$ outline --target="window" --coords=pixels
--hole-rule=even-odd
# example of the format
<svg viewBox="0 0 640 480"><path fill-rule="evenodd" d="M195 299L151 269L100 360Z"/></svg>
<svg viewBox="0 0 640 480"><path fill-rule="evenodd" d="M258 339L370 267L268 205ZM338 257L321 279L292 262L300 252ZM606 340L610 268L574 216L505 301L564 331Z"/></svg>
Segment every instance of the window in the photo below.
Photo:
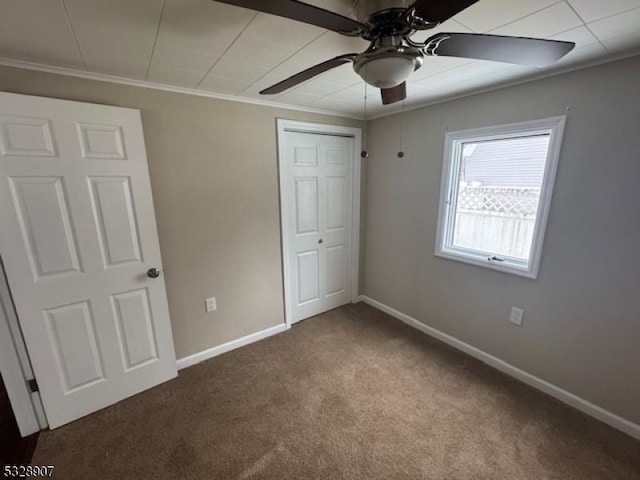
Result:
<svg viewBox="0 0 640 480"><path fill-rule="evenodd" d="M448 133L445 142L444 164L442 180L436 256L444 257L536 279L541 254L542 245L564 125L564 116L551 119Z"/></svg>

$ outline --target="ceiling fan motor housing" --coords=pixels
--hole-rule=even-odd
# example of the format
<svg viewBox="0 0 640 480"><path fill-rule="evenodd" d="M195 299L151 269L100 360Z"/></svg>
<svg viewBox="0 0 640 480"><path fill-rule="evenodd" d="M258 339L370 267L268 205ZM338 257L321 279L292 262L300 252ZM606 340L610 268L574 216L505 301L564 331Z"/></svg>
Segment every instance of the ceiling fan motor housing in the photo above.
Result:
<svg viewBox="0 0 640 480"><path fill-rule="evenodd" d="M355 9L356 17L361 23L366 23L374 13L385 10L392 9L400 9L405 10L412 2L412 0L362 0L357 3Z"/></svg>

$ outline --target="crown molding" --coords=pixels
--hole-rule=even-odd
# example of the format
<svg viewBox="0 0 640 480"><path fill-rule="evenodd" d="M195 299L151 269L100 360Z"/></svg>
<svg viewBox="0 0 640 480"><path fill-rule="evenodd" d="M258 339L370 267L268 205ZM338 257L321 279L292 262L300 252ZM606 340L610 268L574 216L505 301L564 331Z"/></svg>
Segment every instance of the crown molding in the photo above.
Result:
<svg viewBox="0 0 640 480"><path fill-rule="evenodd" d="M269 107L348 118L362 120L362 116L354 115L309 107L291 105L263 100L206 91L193 88L175 86L134 79L99 73L26 61L17 60L4 57L0 57L0 66L16 68L74 77L124 85L204 97Z"/></svg>
<svg viewBox="0 0 640 480"><path fill-rule="evenodd" d="M0 57L0 66L4 66L87 79L125 85L217 99L282 109L368 121L399 114L401 111L384 112L365 118L361 115L355 115L303 106L298 106L238 96L205 91L193 88L175 86L86 71ZM459 94L450 95L404 108L404 112L416 110L460 99L532 82L625 59L634 57L640 54L639 50L632 51L606 58L600 58L532 76L511 81L507 81L483 88L475 89Z"/></svg>
<svg viewBox="0 0 640 480"><path fill-rule="evenodd" d="M454 94L408 107L404 108L404 112L416 110L460 99L528 83L568 73L622 60L640 55L640 50L632 50L632 51L609 57L596 59L569 66L559 69L524 78L509 80L490 86L472 90L459 94ZM396 110L391 112L375 114L365 119L367 122L373 120L402 113L402 111ZM463 66L455 68L465 68Z"/></svg>

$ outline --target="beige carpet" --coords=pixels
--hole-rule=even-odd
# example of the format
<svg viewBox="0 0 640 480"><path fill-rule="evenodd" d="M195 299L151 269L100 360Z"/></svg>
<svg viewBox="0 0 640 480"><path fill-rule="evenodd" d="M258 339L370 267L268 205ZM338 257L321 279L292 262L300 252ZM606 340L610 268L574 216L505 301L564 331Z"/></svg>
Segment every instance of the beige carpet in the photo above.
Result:
<svg viewBox="0 0 640 480"><path fill-rule="evenodd" d="M32 463L55 465L54 479L316 479L543 480L613 480L640 479L640 443L410 328L369 306L361 304L342 308L300 323L289 331L182 371L177 379L66 426L42 434Z"/></svg>

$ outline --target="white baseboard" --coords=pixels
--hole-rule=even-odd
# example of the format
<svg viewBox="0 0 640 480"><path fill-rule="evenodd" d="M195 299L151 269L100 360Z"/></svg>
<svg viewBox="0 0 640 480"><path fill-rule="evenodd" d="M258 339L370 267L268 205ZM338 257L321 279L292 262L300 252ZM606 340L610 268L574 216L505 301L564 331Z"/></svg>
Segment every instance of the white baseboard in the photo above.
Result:
<svg viewBox="0 0 640 480"><path fill-rule="evenodd" d="M360 300L400 320L410 326L463 352L482 361L492 367L527 384L596 419L635 438L640 440L640 425L621 417L598 406L580 397L546 381L522 370L498 358L442 332L426 325L414 318L369 297L361 295Z"/></svg>
<svg viewBox="0 0 640 480"><path fill-rule="evenodd" d="M215 347L181 358L177 360L177 368L180 370L235 349L239 348L266 338L283 332L291 328L285 324L281 324L225 343Z"/></svg>

